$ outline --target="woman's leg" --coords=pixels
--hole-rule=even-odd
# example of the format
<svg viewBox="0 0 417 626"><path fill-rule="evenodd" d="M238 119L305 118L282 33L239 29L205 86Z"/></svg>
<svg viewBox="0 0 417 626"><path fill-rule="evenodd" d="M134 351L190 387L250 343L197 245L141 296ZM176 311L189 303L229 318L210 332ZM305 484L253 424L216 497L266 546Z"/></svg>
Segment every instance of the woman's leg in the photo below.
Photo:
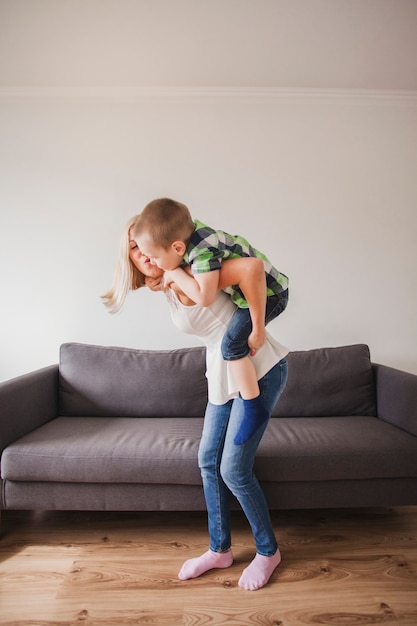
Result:
<svg viewBox="0 0 417 626"><path fill-rule="evenodd" d="M234 444L234 439L241 422L242 407L243 403L240 398L234 400L225 440L220 470L223 480L238 500L250 524L255 540L257 555L256 559L249 567L239 583L247 589L256 589L265 584L280 560L277 542L275 537L265 496L253 472L253 466L257 449L266 427L267 421L256 431L248 441L240 445ZM287 379L287 361L283 359L259 381L262 401L269 416L285 386ZM258 573L260 562L270 565L264 572Z"/></svg>
<svg viewBox="0 0 417 626"><path fill-rule="evenodd" d="M208 403L205 414L203 431L198 454L198 462L201 473L208 514L208 526L210 541L210 549L216 552L223 552L229 549L231 545L230 520L230 493L220 474L220 465L223 453L225 438L233 402L232 400L223 405L216 405Z"/></svg>
<svg viewBox="0 0 417 626"><path fill-rule="evenodd" d="M202 437L200 442L198 460L201 473L208 515L208 525L210 544L210 550L199 557L186 561L179 573L179 578L183 580L196 577L211 569L229 567L234 560L231 552L230 511L230 493L220 474L220 464L223 452L224 442L232 406L232 400L224 405L215 405L208 403L205 416Z"/></svg>

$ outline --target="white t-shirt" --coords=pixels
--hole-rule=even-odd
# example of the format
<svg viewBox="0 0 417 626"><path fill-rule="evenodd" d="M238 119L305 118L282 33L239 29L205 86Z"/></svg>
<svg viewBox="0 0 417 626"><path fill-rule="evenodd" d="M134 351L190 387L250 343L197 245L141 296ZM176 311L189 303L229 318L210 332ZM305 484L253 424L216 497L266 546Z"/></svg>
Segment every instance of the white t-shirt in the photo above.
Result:
<svg viewBox="0 0 417 626"><path fill-rule="evenodd" d="M166 294L173 322L181 331L199 337L206 346L206 375L208 382L208 393L209 401L213 404L225 404L229 400L238 396L238 389L233 379L228 362L224 360L221 351L221 342L227 326L236 309L230 297L223 292L219 291L213 304L207 307L182 305L172 290L168 289ZM255 354L252 358L256 371L258 381L283 358L288 354L289 350L274 339L267 333L266 343Z"/></svg>

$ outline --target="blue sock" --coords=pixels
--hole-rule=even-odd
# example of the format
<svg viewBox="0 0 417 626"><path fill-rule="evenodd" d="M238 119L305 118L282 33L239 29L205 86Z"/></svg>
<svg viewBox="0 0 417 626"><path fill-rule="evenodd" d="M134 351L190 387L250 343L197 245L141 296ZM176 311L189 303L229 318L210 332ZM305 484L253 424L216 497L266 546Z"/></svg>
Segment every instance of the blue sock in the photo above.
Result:
<svg viewBox="0 0 417 626"><path fill-rule="evenodd" d="M240 445L249 440L252 436L265 421L267 421L269 416L267 411L262 404L261 396L248 400L243 399L244 407L244 412L242 420L234 440L235 445Z"/></svg>

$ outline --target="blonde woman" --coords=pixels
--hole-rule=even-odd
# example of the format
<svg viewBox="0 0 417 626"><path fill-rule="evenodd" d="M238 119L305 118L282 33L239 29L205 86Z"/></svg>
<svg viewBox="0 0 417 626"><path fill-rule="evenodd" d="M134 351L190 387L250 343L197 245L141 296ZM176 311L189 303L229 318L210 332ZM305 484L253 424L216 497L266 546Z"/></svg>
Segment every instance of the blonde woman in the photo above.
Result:
<svg viewBox="0 0 417 626"><path fill-rule="evenodd" d="M264 494L253 472L255 454L268 422L264 423L247 442L236 446L234 439L241 422L243 403L221 351L221 341L228 324L236 309L230 298L221 290L210 307L199 307L172 282L166 290L163 286L163 270L152 264L149 258L142 254L131 236L135 216L126 225L122 238L118 262L112 287L103 297L104 303L112 314L121 310L129 293L145 285L155 291L164 290L174 324L184 331L198 336L206 346L206 358L209 401L205 413L203 430L198 456L208 514L209 548L205 553L184 563L178 575L181 580L198 577L210 569L230 567L233 563L229 498L231 492L236 497L250 524L256 547L256 556L239 578L239 586L247 590L257 590L266 584L281 561L281 557ZM253 357L264 406L270 416L287 382L287 349L276 341L268 334L264 345ZM247 292L252 289L256 291L265 279L263 265L253 258L226 260L221 267L219 289L237 283L248 297L259 295Z"/></svg>

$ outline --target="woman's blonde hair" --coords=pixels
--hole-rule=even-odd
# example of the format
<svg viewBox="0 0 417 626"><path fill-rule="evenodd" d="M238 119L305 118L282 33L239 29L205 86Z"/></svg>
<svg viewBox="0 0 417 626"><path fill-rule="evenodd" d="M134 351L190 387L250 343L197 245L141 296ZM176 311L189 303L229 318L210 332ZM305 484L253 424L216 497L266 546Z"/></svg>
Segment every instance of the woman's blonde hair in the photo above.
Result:
<svg viewBox="0 0 417 626"><path fill-rule="evenodd" d="M133 291L145 285L145 275L137 269L130 259L130 231L140 215L136 215L129 220L125 226L120 240L119 255L114 276L112 285L108 292L101 297L105 306L108 308L110 313L118 313L123 307L130 291Z"/></svg>

